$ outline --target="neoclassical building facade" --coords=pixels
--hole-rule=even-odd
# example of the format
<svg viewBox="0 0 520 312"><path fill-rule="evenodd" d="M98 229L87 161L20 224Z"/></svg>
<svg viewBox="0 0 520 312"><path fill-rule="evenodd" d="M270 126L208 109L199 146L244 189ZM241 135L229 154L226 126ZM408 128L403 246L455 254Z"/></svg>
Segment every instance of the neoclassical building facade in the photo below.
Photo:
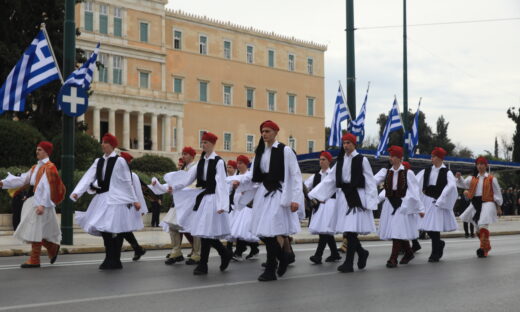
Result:
<svg viewBox="0 0 520 312"><path fill-rule="evenodd" d="M153 153L176 158L183 146L191 146L200 150L200 136L205 131L212 131L220 137L215 150L226 159L242 154L251 155L260 137L258 127L261 121L271 119L280 124L279 140L294 148L299 154L324 149L324 54L327 46L283 36L187 13L166 9L167 0L119 0L111 1L97 0L79 3L76 8L76 22L82 34L77 40L77 46L91 53L98 41L102 43L98 60L103 66L96 71L87 113L82 117L88 125L88 133L97 139L107 132L115 133L120 139L120 145L136 154Z"/></svg>

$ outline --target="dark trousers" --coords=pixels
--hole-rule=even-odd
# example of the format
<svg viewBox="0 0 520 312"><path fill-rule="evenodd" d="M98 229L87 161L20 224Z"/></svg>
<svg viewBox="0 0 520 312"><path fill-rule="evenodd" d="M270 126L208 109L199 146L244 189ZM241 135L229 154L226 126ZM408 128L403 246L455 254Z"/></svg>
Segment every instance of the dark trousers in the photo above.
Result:
<svg viewBox="0 0 520 312"><path fill-rule="evenodd" d="M129 243L134 251L138 251L142 249L140 245L139 245L133 232L125 232L127 233L122 233L120 234L123 238L125 240Z"/></svg>
<svg viewBox="0 0 520 312"><path fill-rule="evenodd" d="M463 224L465 235L469 235L471 233L472 236L474 233L474 227L473 223L463 222ZM468 228L469 226L469 230L468 232Z"/></svg>
<svg viewBox="0 0 520 312"><path fill-rule="evenodd" d="M101 232L104 243L105 249L105 258L103 264L106 268L118 268L122 267L121 260L120 262L122 243L123 245L123 235L119 234L115 235L115 237L113 233Z"/></svg>
<svg viewBox="0 0 520 312"><path fill-rule="evenodd" d="M151 209L152 214L151 225L153 227L157 227L159 226L159 222L161 207L158 202L152 202Z"/></svg>
<svg viewBox="0 0 520 312"><path fill-rule="evenodd" d="M325 234L319 234L319 239L317 248L315 254L315 256L322 257L325 248L328 244L332 256L337 256L339 255L336 243L333 235Z"/></svg>
<svg viewBox="0 0 520 312"><path fill-rule="evenodd" d="M280 244L277 242L276 237L262 237L261 239L264 243L266 247L267 256L266 265L266 271L275 271L278 265L278 259L280 259L282 255L282 250Z"/></svg>
<svg viewBox="0 0 520 312"><path fill-rule="evenodd" d="M347 241L347 247L345 263L347 265L352 268L355 255L355 253L358 253L358 258L362 251L364 251L358 237L358 233L352 232L345 232L344 235L346 237Z"/></svg>
<svg viewBox="0 0 520 312"><path fill-rule="evenodd" d="M439 258L440 257L441 249L441 243L440 232L432 231L427 231L428 235L431 239L432 245L432 252L431 256Z"/></svg>
<svg viewBox="0 0 520 312"><path fill-rule="evenodd" d="M217 250L217 251L220 256L224 256L227 252L227 250L225 246L217 239L213 239L201 238L201 255L200 264L203 265L207 266L207 265L209 258L210 248L212 247Z"/></svg>
<svg viewBox="0 0 520 312"><path fill-rule="evenodd" d="M19 194L12 199L11 207L12 209L12 222L14 230L16 231L21 219L21 213L24 201L23 200L24 195L23 194Z"/></svg>

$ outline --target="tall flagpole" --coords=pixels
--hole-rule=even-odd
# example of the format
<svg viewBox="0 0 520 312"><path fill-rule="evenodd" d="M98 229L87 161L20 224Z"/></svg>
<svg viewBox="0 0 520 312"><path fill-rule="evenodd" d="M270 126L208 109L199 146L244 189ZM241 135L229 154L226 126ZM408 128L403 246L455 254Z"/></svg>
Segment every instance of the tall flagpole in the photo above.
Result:
<svg viewBox="0 0 520 312"><path fill-rule="evenodd" d="M45 23L41 23L40 28L43 32L46 39L47 40L50 51L55 63L57 68L58 68L58 74L61 81L62 85L64 84L64 80L57 59L53 50L53 46L52 45L46 29L46 25Z"/></svg>
<svg viewBox="0 0 520 312"><path fill-rule="evenodd" d="M403 130L405 135L403 137L403 147L406 151L406 132L408 128L408 90L407 67L407 27L406 0L403 0L403 112L404 116ZM408 155L409 154L405 153L405 160L408 160Z"/></svg>
<svg viewBox="0 0 520 312"><path fill-rule="evenodd" d="M347 62L346 66L347 76L347 105L351 113L352 113L351 118L354 119L356 118L356 106L355 65L355 55L354 26L354 5L353 0L346 0L346 46Z"/></svg>

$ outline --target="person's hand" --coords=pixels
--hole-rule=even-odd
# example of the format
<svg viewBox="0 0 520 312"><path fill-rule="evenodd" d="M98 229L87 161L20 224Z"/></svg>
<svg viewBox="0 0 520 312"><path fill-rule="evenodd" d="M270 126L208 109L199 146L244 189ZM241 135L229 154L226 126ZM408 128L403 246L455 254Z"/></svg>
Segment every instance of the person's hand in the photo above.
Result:
<svg viewBox="0 0 520 312"><path fill-rule="evenodd" d="M71 197L75 200L79 199L78 198L78 195L76 193L72 193L74 194L71 194Z"/></svg>
<svg viewBox="0 0 520 312"><path fill-rule="evenodd" d="M170 186L169 185L167 192L171 194L173 193L173 188Z"/></svg>
<svg viewBox="0 0 520 312"><path fill-rule="evenodd" d="M463 193L466 198L469 198L469 191L467 190L466 189Z"/></svg>
<svg viewBox="0 0 520 312"><path fill-rule="evenodd" d="M419 215L422 219L425 215L425 213L423 212L419 212Z"/></svg>
<svg viewBox="0 0 520 312"><path fill-rule="evenodd" d="M292 201L290 206L291 212L295 212L297 211L299 207L298 203L294 202L293 203Z"/></svg>
<svg viewBox="0 0 520 312"><path fill-rule="evenodd" d="M496 205L497 213L497 214L499 217L503 215L503 212L500 206L498 205Z"/></svg>
<svg viewBox="0 0 520 312"><path fill-rule="evenodd" d="M44 212L45 207L40 205L36 207L36 214L38 215L42 215Z"/></svg>
<svg viewBox="0 0 520 312"><path fill-rule="evenodd" d="M226 210L223 209L221 209L216 212L219 214L225 213L223 212Z"/></svg>
<svg viewBox="0 0 520 312"><path fill-rule="evenodd" d="M136 210L139 211L141 208L141 203L139 202L134 202L133 204Z"/></svg>
<svg viewBox="0 0 520 312"><path fill-rule="evenodd" d="M457 179L461 178L461 176L462 176L460 172L456 172L455 176L456 176Z"/></svg>
<svg viewBox="0 0 520 312"><path fill-rule="evenodd" d="M153 180L152 182L152 186L155 186L157 184L157 180Z"/></svg>
<svg viewBox="0 0 520 312"><path fill-rule="evenodd" d="M238 181L234 181L232 182L232 186L235 190L240 184L240 182Z"/></svg>

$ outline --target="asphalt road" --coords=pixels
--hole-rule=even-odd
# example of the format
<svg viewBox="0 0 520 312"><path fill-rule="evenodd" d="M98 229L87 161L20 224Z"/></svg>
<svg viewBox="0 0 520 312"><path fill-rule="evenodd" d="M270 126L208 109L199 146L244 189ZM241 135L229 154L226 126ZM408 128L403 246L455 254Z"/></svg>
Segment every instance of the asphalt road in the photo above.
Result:
<svg viewBox="0 0 520 312"><path fill-rule="evenodd" d="M307 258L313 254L315 245L295 245L297 260L284 277L275 282L261 283L256 280L261 271L260 264L265 259L265 253L257 260L232 263L227 271L222 273L218 270L219 258L214 254L210 259L209 275L196 277L192 273L193 267L182 264L171 266L163 265L165 251L148 252L139 262L131 262L132 253L124 253L124 269L119 271L99 271L97 268L103 258L103 254L67 255L60 256L56 264L39 269L20 269L19 265L26 257L0 258L0 311L225 311L365 311L369 312L386 311L520 311L520 236L491 237L493 249L488 259L479 259L474 255L479 243L477 239L447 239L443 261L433 264L426 262L430 252L430 241L421 241L423 248L411 263L394 269L386 269L385 264L390 252L390 242L365 242L364 246L370 251L367 269L342 275L336 271L337 264L312 265Z"/></svg>

